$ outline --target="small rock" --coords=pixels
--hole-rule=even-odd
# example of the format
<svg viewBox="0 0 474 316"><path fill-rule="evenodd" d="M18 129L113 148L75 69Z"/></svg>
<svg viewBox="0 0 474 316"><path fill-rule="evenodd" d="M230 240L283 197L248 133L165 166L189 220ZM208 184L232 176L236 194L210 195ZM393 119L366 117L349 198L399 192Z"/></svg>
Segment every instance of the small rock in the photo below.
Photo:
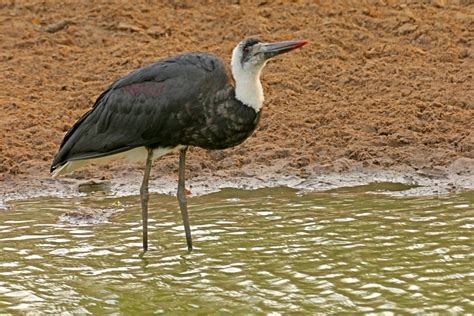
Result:
<svg viewBox="0 0 474 316"><path fill-rule="evenodd" d="M442 8L446 6L447 2L447 0L432 0L432 4L437 7Z"/></svg>
<svg viewBox="0 0 474 316"><path fill-rule="evenodd" d="M108 191L110 187L110 181L105 181L89 180L89 181L82 183L81 182L78 186L78 191L82 193L87 193L99 191Z"/></svg>
<svg viewBox="0 0 474 316"><path fill-rule="evenodd" d="M470 52L468 48L464 48L459 51L459 55L458 55L460 59L468 58L470 56Z"/></svg>
<svg viewBox="0 0 474 316"><path fill-rule="evenodd" d="M404 24L398 28L397 33L399 35L405 35L413 32L417 30L418 29L418 25L409 23L406 23Z"/></svg>
<svg viewBox="0 0 474 316"><path fill-rule="evenodd" d="M453 173L460 175L474 175L474 159L463 157L457 159L448 167L450 172Z"/></svg>
<svg viewBox="0 0 474 316"><path fill-rule="evenodd" d="M116 27L117 30L122 31L136 32L140 32L142 30L139 27L122 22L119 22Z"/></svg>
<svg viewBox="0 0 474 316"><path fill-rule="evenodd" d="M409 96L412 92L412 90L408 88L403 88L402 90L401 88L401 93L402 97L404 97Z"/></svg>
<svg viewBox="0 0 474 316"><path fill-rule="evenodd" d="M444 168L440 167L433 167L429 168L422 168L418 170L417 169L417 173L423 176L430 178L446 178L447 174L446 170Z"/></svg>
<svg viewBox="0 0 474 316"><path fill-rule="evenodd" d="M63 29L72 22L68 21L70 20L63 20L56 23L50 24L43 28L43 29L45 32L54 33L59 31Z"/></svg>

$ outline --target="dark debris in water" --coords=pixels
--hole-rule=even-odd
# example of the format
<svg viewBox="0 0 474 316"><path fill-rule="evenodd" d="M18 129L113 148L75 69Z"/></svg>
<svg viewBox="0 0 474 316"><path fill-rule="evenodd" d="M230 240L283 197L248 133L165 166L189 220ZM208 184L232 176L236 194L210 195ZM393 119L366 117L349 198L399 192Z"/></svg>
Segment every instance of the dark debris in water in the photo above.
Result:
<svg viewBox="0 0 474 316"><path fill-rule="evenodd" d="M110 189L110 185L111 185L110 181L93 180L89 180L78 185L78 191L82 193L89 193L99 191L109 191Z"/></svg>
<svg viewBox="0 0 474 316"><path fill-rule="evenodd" d="M78 210L70 211L60 215L58 221L61 223L65 223L78 225L91 224L97 224L108 223L110 218L114 215L124 210L123 208L113 208L99 209L86 208Z"/></svg>

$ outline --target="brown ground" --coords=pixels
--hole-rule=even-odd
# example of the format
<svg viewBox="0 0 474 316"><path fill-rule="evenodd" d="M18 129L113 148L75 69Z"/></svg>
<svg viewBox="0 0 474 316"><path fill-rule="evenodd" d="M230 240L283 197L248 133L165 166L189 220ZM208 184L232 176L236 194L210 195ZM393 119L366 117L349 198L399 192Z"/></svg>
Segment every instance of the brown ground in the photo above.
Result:
<svg viewBox="0 0 474 316"><path fill-rule="evenodd" d="M49 165L65 132L93 103L95 99L112 81L136 68L176 53L200 50L214 53L229 61L231 48L244 37L257 34L265 40L309 39L311 44L271 62L264 71L263 80L267 103L257 132L241 146L223 151L191 150L188 161L189 177L205 174L228 176L256 176L260 171L306 176L334 171L339 172L372 168L444 172L456 160L459 172L474 165L474 0L398 1L293 1L224 1L214 4L192 1L105 1L98 4L93 1L17 1L1 0L0 6L0 168L1 190L11 190L11 184L49 177ZM155 163L154 175L169 174L177 169L176 155L170 155ZM96 172L108 179L119 167L115 165L110 167L90 168L75 175L84 178Z"/></svg>

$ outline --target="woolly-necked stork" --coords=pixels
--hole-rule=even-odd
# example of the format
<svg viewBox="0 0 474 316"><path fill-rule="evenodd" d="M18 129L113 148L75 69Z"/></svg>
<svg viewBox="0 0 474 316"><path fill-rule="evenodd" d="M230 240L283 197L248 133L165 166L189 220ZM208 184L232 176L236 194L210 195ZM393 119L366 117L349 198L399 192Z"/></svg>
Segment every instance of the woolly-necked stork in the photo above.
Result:
<svg viewBox="0 0 474 316"><path fill-rule="evenodd" d="M177 196L182 215L188 249L192 251L192 243L185 191L185 157L188 146L196 146L206 149L223 149L240 144L253 133L258 123L264 99L260 76L262 69L270 58L305 45L307 41L287 41L275 43L264 43L254 37L242 41L232 50L231 67L235 87L226 74L223 62L215 56L204 53L190 53L164 59L134 71L110 85L98 98L93 107L78 120L66 134L52 163L51 170L54 176L66 174L79 168L89 161L98 161L124 157L146 160L145 170L140 192L141 197L144 251L148 250L148 183L153 159L175 150L179 150L179 172Z"/></svg>

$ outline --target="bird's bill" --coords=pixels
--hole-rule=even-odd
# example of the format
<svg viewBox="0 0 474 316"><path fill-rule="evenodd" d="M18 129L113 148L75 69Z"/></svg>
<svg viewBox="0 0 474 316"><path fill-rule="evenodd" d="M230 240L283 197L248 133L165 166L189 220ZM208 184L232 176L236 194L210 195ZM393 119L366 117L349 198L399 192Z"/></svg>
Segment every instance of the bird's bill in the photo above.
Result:
<svg viewBox="0 0 474 316"><path fill-rule="evenodd" d="M274 43L268 43L262 44L261 52L264 54L267 59L275 56L280 54L288 52L297 48L299 48L307 44L309 42L306 40L299 40L295 41L286 41Z"/></svg>

